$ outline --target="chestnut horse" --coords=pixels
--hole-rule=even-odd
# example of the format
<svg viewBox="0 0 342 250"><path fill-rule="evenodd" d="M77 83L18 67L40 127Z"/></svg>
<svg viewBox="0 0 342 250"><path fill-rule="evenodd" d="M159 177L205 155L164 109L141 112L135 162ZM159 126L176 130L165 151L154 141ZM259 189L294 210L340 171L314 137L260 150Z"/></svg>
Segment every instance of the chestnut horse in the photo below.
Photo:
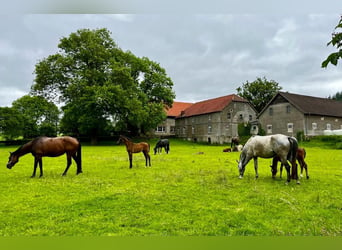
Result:
<svg viewBox="0 0 342 250"><path fill-rule="evenodd" d="M126 145L126 149L129 156L130 166L128 167L132 168L132 154L134 153L138 153L143 152L146 162L146 166L151 166L151 162L149 153L150 149L150 145L147 143L146 142L134 143L128 138L122 135L120 135L118 142L118 143L122 142Z"/></svg>
<svg viewBox="0 0 342 250"><path fill-rule="evenodd" d="M66 175L69 168L72 163L72 157L77 165L77 174L82 173L81 158L81 145L79 141L75 138L67 136L62 137L58 137L52 138L42 136L44 137L39 137L25 144L20 147L14 152L10 152L9 160L7 164L7 168L10 169L18 162L20 157L29 153L31 153L34 157L34 168L33 173L31 177L35 177L37 165L39 164L40 172L40 177L44 176L43 175L43 170L42 157L55 157L60 156L66 153L67 157L67 165L65 171L63 172L63 176Z"/></svg>
<svg viewBox="0 0 342 250"><path fill-rule="evenodd" d="M306 174L306 178L309 179L308 171L308 167L305 161L304 160L306 156L306 152L304 148L298 148L297 153L297 158L296 158L300 165L301 169L301 177L303 177L303 169L305 169ZM273 179L276 175L277 171L277 165L280 160L279 157L274 157L272 163L271 167L272 175ZM282 165L281 163L280 170L280 178L282 178L283 163ZM294 173L292 173L292 178L294 179L296 178L296 174Z"/></svg>

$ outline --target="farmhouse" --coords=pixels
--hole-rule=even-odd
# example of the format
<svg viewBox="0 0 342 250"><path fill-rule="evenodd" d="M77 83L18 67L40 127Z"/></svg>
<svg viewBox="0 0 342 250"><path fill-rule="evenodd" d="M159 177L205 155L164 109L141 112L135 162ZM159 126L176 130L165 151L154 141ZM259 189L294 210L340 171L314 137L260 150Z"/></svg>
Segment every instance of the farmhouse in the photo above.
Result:
<svg viewBox="0 0 342 250"><path fill-rule="evenodd" d="M256 120L256 112L252 105L246 100L236 95L232 94L233 95L228 95L195 103L182 111L178 117L176 117L176 135L177 137L193 141L199 141L211 143L229 143L233 137L238 136L238 124L246 124L255 120Z"/></svg>
<svg viewBox="0 0 342 250"><path fill-rule="evenodd" d="M258 117L260 123L267 134L275 134L279 133L294 136L296 136L298 132L303 132L305 136L323 135L325 130L337 130L342 129L342 102L329 99L315 97L295 94L284 92L278 92L260 113Z"/></svg>
<svg viewBox="0 0 342 250"><path fill-rule="evenodd" d="M193 103L184 102L180 102L174 101L172 107L166 110L167 117L165 121L163 123L159 124L154 133L155 135L159 137L170 136L175 136L175 123L176 117L180 115L182 111L191 106L192 104Z"/></svg>

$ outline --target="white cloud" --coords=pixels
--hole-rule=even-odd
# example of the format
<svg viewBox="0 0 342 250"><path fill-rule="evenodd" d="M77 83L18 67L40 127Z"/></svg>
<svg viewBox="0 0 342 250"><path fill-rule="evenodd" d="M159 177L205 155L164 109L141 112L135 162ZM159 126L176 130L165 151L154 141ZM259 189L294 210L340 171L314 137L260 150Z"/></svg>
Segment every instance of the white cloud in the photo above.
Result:
<svg viewBox="0 0 342 250"><path fill-rule="evenodd" d="M83 28L106 28L112 32L112 36L118 46L125 50L129 50L137 56L145 56L161 64L172 79L178 100L183 101L196 101L236 92L236 88L246 81L252 81L259 77L275 80L287 91L298 90L302 94L309 94L319 96L329 96L326 92L331 91L333 95L337 84L342 77L340 67L329 66L328 70L321 70L320 64L334 48L326 46L331 34L339 19L339 12L334 15L275 15L235 14L212 15L180 14L164 15L157 14L151 15L47 15L1 16L3 21L0 25L0 90L2 94L9 85L19 93L27 93L34 79L33 70L37 61L57 52L59 39ZM0 101L0 106L9 104L13 101L3 97ZM321 92L317 86L335 86Z"/></svg>

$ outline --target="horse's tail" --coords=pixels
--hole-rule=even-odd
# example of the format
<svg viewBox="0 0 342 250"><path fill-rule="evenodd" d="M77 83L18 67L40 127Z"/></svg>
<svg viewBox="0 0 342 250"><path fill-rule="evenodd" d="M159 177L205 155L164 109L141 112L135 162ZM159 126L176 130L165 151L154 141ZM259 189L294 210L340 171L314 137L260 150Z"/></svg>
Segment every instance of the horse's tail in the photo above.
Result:
<svg viewBox="0 0 342 250"><path fill-rule="evenodd" d="M79 144L78 146L76 158L77 158L77 174L82 173L82 155L81 150L82 152L82 147L80 142L78 139Z"/></svg>
<svg viewBox="0 0 342 250"><path fill-rule="evenodd" d="M297 140L293 137L288 137L288 139L290 143L290 148L287 156L287 160L289 160L291 162L295 161L297 156L298 144Z"/></svg>

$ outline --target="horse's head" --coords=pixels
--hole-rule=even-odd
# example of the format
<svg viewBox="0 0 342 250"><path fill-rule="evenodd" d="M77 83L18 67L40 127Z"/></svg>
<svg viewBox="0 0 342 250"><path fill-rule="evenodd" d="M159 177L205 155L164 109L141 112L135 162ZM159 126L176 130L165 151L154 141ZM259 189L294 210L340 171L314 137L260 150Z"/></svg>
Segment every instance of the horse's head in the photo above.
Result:
<svg viewBox="0 0 342 250"><path fill-rule="evenodd" d="M120 135L118 140L117 143L118 144L119 144L125 141L125 137L121 135Z"/></svg>
<svg viewBox="0 0 342 250"><path fill-rule="evenodd" d="M9 160L7 164L7 168L10 169L19 161L19 159L18 155L15 154L10 152Z"/></svg>
<svg viewBox="0 0 342 250"><path fill-rule="evenodd" d="M240 174L239 178L242 178L244 174L245 168L245 167L247 163L244 163L246 156L246 154L243 150L240 155L240 158L238 162L237 160L238 165L238 169Z"/></svg>
<svg viewBox="0 0 342 250"><path fill-rule="evenodd" d="M272 178L276 178L275 177L277 173L277 164L275 167L272 163L272 165L270 165L272 176Z"/></svg>

